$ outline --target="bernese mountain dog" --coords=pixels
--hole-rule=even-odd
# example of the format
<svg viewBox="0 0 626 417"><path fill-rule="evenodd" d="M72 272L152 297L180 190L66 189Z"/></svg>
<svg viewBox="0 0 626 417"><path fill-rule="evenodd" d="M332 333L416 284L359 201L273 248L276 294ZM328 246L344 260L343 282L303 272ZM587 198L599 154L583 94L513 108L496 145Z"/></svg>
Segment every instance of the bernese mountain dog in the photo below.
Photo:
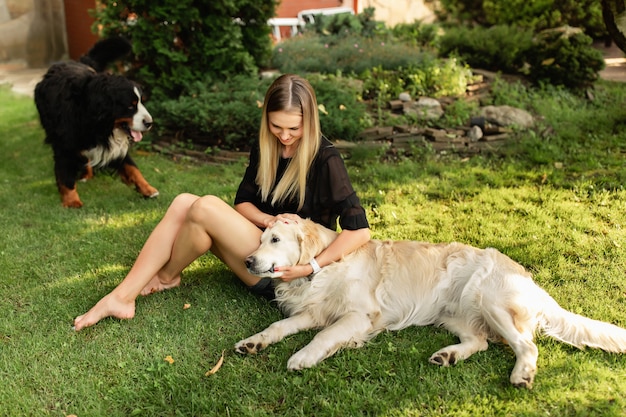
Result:
<svg viewBox="0 0 626 417"><path fill-rule="evenodd" d="M142 102L142 93L138 85L122 75L116 75L105 72L107 66L130 52L131 44L123 38L114 37L98 41L79 61L67 61L53 64L35 88L34 96L41 123L46 135L45 142L52 147L56 180L63 207L81 208L83 204L76 190L76 181L91 179L95 168L110 167L117 171L124 183L135 186L136 190L145 197L154 198L160 193L147 182L128 153L130 144L141 140L144 132L148 131L153 123L152 117Z"/></svg>

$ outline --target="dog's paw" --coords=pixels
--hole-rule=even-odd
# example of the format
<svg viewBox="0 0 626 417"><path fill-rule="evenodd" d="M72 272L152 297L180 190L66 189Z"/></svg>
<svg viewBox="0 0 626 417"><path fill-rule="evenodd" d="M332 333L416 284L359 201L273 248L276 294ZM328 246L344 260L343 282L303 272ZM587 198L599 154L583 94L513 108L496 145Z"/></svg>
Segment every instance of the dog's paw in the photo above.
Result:
<svg viewBox="0 0 626 417"><path fill-rule="evenodd" d="M516 366L511 374L510 379L511 384L517 388L522 388L531 389L533 384L536 371L536 366L529 364L527 365L516 363Z"/></svg>
<svg viewBox="0 0 626 417"><path fill-rule="evenodd" d="M429 362L441 366L447 366L454 365L457 361L457 357L456 352L452 351L448 351L443 349L433 354L429 359Z"/></svg>
<svg viewBox="0 0 626 417"><path fill-rule="evenodd" d="M530 389L532 388L533 380L530 376L520 380L515 380L511 377L511 382L514 387L517 388L523 388Z"/></svg>
<svg viewBox="0 0 626 417"><path fill-rule="evenodd" d="M255 354L259 352L267 346L259 341L255 341L254 338L248 338L237 343L234 348L236 352L243 354Z"/></svg>
<svg viewBox="0 0 626 417"><path fill-rule="evenodd" d="M313 367L319 363L319 360L310 356L305 350L300 350L290 357L288 361L287 366L288 370L297 371L295 370L300 370Z"/></svg>

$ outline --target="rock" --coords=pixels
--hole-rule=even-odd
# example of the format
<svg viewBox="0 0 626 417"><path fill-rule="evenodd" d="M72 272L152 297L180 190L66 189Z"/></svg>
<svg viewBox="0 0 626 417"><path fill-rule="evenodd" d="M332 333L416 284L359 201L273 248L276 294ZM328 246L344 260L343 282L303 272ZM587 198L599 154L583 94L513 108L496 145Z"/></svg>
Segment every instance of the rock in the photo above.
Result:
<svg viewBox="0 0 626 417"><path fill-rule="evenodd" d="M522 128L528 128L532 127L534 123L534 119L532 115L524 110L509 106L504 105L502 106L486 106L480 109L480 113L485 118L487 122L502 126L516 126Z"/></svg>
<svg viewBox="0 0 626 417"><path fill-rule="evenodd" d="M416 116L419 120L436 120L442 117L444 113L441 103L437 100L431 98L423 97L416 101L404 102L404 114Z"/></svg>
<svg viewBox="0 0 626 417"><path fill-rule="evenodd" d="M470 142L476 142L482 138L483 136L483 132L482 130L479 126L475 125L471 127L467 133L467 137L469 138Z"/></svg>
<svg viewBox="0 0 626 417"><path fill-rule="evenodd" d="M411 97L409 93L405 92L399 94L398 99L403 102L407 102L411 101Z"/></svg>

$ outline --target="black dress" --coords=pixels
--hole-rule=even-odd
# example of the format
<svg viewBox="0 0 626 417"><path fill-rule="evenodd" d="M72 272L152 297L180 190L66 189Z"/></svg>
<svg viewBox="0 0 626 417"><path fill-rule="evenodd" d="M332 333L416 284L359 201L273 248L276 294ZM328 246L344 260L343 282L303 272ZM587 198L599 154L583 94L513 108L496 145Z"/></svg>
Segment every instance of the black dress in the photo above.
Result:
<svg viewBox="0 0 626 417"><path fill-rule="evenodd" d="M277 206L272 206L270 201L261 201L259 187L255 182L259 161L259 149L257 144L250 152L250 161L236 195L235 204L249 202L253 204L263 212L272 215L287 213L295 213L304 218L308 218L332 230L337 230L337 219L339 219L339 224L343 230L355 230L369 227L365 212L352 186L341 155L331 142L327 138L322 138L321 146L307 177L306 190L303 208L297 212L298 201L289 201ZM281 158L279 162L277 177L274 188L283 175L291 159Z"/></svg>

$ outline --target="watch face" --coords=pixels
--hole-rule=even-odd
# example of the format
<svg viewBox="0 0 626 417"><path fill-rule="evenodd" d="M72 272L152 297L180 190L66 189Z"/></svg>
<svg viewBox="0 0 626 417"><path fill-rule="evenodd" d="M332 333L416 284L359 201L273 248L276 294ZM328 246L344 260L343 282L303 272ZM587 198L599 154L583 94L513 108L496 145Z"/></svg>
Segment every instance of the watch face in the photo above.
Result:
<svg viewBox="0 0 626 417"><path fill-rule="evenodd" d="M626 0L602 0L603 18L608 32L615 43L621 50L626 52Z"/></svg>

